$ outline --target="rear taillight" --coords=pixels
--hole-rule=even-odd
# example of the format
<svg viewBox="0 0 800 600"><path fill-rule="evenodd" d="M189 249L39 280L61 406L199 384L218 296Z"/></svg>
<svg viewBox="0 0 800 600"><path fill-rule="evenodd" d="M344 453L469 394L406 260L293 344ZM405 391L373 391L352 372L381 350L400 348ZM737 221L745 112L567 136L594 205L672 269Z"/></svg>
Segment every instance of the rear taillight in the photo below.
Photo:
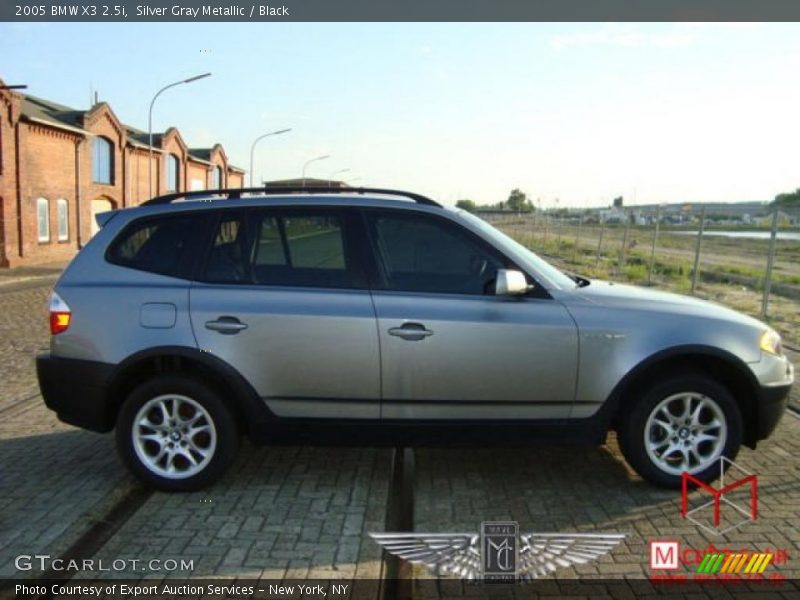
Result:
<svg viewBox="0 0 800 600"><path fill-rule="evenodd" d="M50 300L49 310L50 316L50 331L52 335L57 335L67 330L70 324L71 318L71 311L69 307L56 292L52 292Z"/></svg>

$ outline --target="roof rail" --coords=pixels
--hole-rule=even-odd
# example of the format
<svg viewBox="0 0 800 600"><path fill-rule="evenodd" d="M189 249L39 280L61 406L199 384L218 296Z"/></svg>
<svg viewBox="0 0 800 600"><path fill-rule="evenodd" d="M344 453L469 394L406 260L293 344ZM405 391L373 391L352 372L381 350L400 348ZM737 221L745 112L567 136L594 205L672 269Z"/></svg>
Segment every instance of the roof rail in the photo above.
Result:
<svg viewBox="0 0 800 600"><path fill-rule="evenodd" d="M352 187L354 188L326 187L276 187L266 186L263 187L236 188L179 192L155 197L142 203L143 206L168 204L179 199L220 195L230 199L238 199L245 193L269 195L302 194L374 194L398 196L408 198L419 204L440 207L442 206L430 198L411 192L378 188Z"/></svg>

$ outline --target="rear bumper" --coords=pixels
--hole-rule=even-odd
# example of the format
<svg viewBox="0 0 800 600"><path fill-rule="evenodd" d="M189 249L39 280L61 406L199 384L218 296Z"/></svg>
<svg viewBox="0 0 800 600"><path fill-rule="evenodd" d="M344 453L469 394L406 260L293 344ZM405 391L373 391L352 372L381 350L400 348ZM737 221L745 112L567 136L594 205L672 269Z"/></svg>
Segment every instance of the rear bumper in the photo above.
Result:
<svg viewBox="0 0 800 600"><path fill-rule="evenodd" d="M40 389L46 405L55 412L60 420L72 425L98 432L108 432L113 428L115 415L108 401L107 387L113 367L109 364L100 362L54 357L48 354L37 356L36 363Z"/></svg>
<svg viewBox="0 0 800 600"><path fill-rule="evenodd" d="M791 388L791 384L782 386L763 386L759 389L757 401L757 417L756 440L763 440L770 436L778 424L786 409Z"/></svg>

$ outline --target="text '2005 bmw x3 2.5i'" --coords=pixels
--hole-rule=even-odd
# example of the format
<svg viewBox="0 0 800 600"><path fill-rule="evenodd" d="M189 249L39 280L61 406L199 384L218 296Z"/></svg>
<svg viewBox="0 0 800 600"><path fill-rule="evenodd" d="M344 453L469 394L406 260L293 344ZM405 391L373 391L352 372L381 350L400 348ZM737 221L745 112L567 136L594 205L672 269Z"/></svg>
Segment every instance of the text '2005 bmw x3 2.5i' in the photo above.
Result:
<svg viewBox="0 0 800 600"><path fill-rule="evenodd" d="M677 487L685 470L706 481L718 475L719 456L734 458L742 443L752 447L772 432L783 412L794 374L776 333L760 322L718 305L682 296L568 276L478 218L414 194L381 190L271 190L267 189L176 194L99 216L102 228L66 269L51 294L51 353L38 357L38 376L45 402L65 421L100 433L114 430L122 460L144 481L163 490L195 490L217 479L234 458L241 432L260 442L308 443L326 430L350 444L495 443L520 443L557 439L602 444L610 428L616 430L623 455L641 476L658 485Z"/></svg>

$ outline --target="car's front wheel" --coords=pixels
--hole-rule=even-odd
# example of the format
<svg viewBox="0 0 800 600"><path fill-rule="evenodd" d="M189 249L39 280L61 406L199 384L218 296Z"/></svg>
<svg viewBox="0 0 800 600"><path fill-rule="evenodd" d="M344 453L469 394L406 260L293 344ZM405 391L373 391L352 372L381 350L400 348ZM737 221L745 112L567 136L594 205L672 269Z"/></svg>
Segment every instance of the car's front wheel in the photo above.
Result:
<svg viewBox="0 0 800 600"><path fill-rule="evenodd" d="M672 375L653 385L638 399L629 404L630 412L622 417L618 432L620 447L628 462L644 479L661 486L675 488L680 487L682 473L687 472L707 483L720 476L720 457L734 459L740 447L742 438L742 418L737 403L728 390L714 380L700 374Z"/></svg>
<svg viewBox="0 0 800 600"><path fill-rule="evenodd" d="M121 457L135 475L153 487L168 491L189 491L205 487L219 478L232 461L238 448L238 434L236 422L217 394L196 380L183 376L174 375L158 377L141 384L129 394L118 415L116 434L117 447Z"/></svg>

